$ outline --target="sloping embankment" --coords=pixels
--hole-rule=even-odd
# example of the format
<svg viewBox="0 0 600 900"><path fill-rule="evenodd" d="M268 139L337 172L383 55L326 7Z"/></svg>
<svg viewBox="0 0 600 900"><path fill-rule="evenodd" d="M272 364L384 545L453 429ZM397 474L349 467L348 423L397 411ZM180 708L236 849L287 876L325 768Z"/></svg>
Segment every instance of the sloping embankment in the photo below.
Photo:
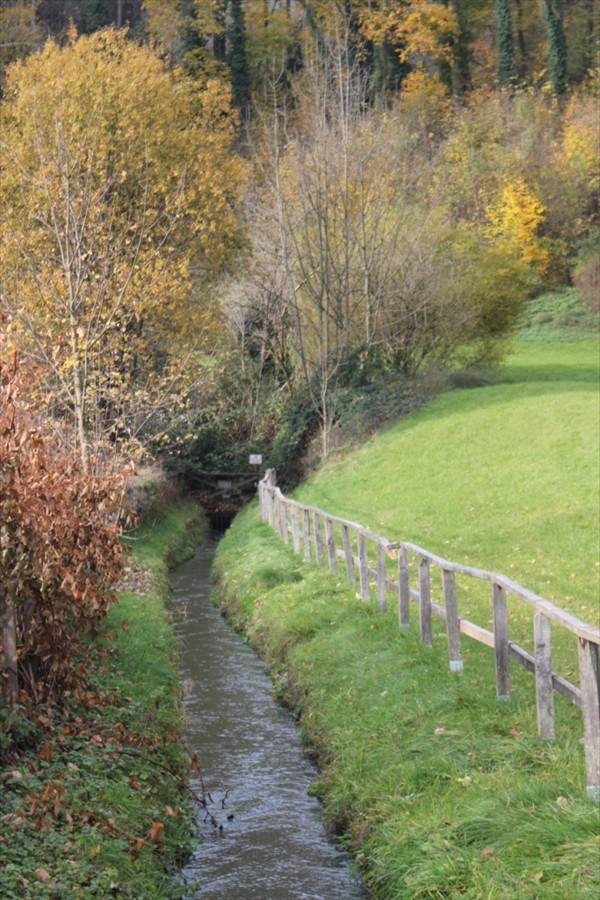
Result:
<svg viewBox="0 0 600 900"><path fill-rule="evenodd" d="M594 897L600 885L596 806L585 797L579 711L557 702L557 740L552 745L537 739L531 681L526 673L514 672L514 694L509 703L499 704L495 695L492 654L475 643L464 648L465 672L461 677L448 673L444 632L436 632L432 650L422 646L415 631L399 632L394 612L381 616L373 605L362 604L343 583L317 567L302 563L259 519L255 506L243 512L222 541L216 564L222 604L267 657L282 695L299 714L305 739L317 751L323 771L318 788L329 824L346 833L372 894L377 898L501 896L505 898Z"/></svg>
<svg viewBox="0 0 600 900"><path fill-rule="evenodd" d="M152 518L132 537L133 557L136 564L130 591L125 589L107 617L101 640L86 662L90 672L88 689L59 708L38 709L9 723L22 748L0 774L0 895L4 898L120 897L148 900L181 896L169 870L179 865L193 838L193 814L181 788L186 775L185 758L178 742L180 727L179 686L175 638L165 607L169 590L167 569L192 554L206 526L197 506L181 503Z"/></svg>

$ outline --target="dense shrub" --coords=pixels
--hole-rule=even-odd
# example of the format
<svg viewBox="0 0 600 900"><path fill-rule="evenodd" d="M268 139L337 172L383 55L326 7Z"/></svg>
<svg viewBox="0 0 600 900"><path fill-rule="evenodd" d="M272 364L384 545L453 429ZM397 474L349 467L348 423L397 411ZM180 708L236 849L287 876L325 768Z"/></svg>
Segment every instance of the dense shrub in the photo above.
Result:
<svg viewBox="0 0 600 900"><path fill-rule="evenodd" d="M175 499L177 492L177 485L167 474L163 467L157 463L140 466L135 473L128 478L125 485L124 500L124 518L128 523L137 524L146 517L162 509Z"/></svg>
<svg viewBox="0 0 600 900"><path fill-rule="evenodd" d="M15 359L11 364L0 363L0 611L5 621L4 654L5 670L3 674L14 700L14 668L17 663L19 685L37 699L53 695L62 688L75 686L84 672L81 656L86 640L105 613L114 595L112 590L122 571L119 519L123 481L120 477L83 474L79 457L64 447L36 420L34 408L19 394L24 382ZM12 621L15 625L16 658L10 647ZM27 373L30 384L33 373Z"/></svg>

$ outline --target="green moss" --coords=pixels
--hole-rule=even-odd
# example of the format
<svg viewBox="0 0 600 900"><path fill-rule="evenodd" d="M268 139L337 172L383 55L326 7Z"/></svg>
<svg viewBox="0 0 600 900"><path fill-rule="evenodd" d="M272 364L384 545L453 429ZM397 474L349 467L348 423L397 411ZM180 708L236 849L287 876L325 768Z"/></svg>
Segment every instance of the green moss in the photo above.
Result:
<svg viewBox="0 0 600 900"><path fill-rule="evenodd" d="M186 771L185 758L178 740L180 725L179 692L175 639L165 605L168 594L167 564L191 554L204 528L196 506L180 503L130 536L134 559L151 571L148 589L143 595L125 591L106 619L100 640L105 652L90 655L89 695L70 699L64 708L42 710L48 724L30 723L36 734L35 747L11 761L2 773L2 813L5 817L0 842L0 895L4 898L122 897L149 900L182 896L171 874L190 850L193 838L193 813L181 787ZM41 794L48 783L61 784L62 797L56 809L31 811L31 797ZM166 825L162 843L147 843L135 850L134 839L145 838L154 820ZM39 759L39 748L49 745L51 758Z"/></svg>

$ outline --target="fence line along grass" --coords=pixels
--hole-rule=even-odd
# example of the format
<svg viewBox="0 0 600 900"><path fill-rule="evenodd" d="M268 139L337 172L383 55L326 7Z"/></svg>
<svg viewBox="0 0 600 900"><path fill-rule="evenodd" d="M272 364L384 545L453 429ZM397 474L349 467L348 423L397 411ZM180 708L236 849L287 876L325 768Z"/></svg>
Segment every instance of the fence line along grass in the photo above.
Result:
<svg viewBox="0 0 600 900"><path fill-rule="evenodd" d="M507 700L511 692L510 659L535 676L538 733L542 739L553 741L555 736L554 692L558 692L581 710L583 720L587 795L600 802L600 672L599 657L600 631L504 575L447 560L411 542L393 542L363 526L286 497L276 485L275 471L270 469L259 485L259 505L262 519L278 532L285 544L291 541L296 554L301 553L307 562L314 558L318 565L326 563L334 575L342 562L349 582L353 586L358 578L361 599L366 602L374 592L380 612L386 613L390 591L397 597L399 627L409 627L411 600L418 603L420 636L423 644L432 646L432 616L438 616L446 622L450 671L462 672L461 634L493 649L495 656L497 697ZM456 576L475 578L491 585L492 631L458 615ZM553 671L552 650L552 624L561 626L575 636L578 646L580 687ZM508 595L531 607L533 615L534 654L509 639ZM441 570L443 604L434 601L432 595L432 567ZM418 587L411 587L409 560L411 556L417 563ZM390 576L389 559L397 565L396 576Z"/></svg>

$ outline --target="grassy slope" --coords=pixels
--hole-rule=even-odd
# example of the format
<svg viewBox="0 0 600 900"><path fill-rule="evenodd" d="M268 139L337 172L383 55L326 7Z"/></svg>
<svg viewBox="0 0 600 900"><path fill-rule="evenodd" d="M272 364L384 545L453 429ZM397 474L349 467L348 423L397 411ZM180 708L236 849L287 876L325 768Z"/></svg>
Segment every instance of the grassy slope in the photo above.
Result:
<svg viewBox="0 0 600 900"><path fill-rule="evenodd" d="M225 602L267 654L287 693L302 715L303 729L321 754L324 767L320 789L330 822L347 830L374 896L386 898L417 897L551 898L596 896L600 886L597 809L585 798L579 712L557 699L557 741L549 745L537 740L532 678L520 670L514 673L514 695L506 705L495 701L493 661L489 650L464 640L465 674L456 678L448 675L443 633L437 629L433 651L421 648L414 631L399 634L393 612L383 617L359 602L343 582L297 560L261 522L254 508L245 511L223 541L217 561ZM594 600L591 566L596 555L598 406L596 388L597 350L591 342L575 344L519 346L505 370L506 384L442 395L424 410L390 428L353 453L324 467L297 493L304 499L377 528L389 537L412 538L449 556L502 569L589 618ZM461 591L460 602L485 625L490 616L487 596ZM513 608L511 628L525 642L531 619ZM556 653L569 675L572 647L562 644Z"/></svg>
<svg viewBox="0 0 600 900"><path fill-rule="evenodd" d="M196 507L181 503L138 530L133 543L134 558L151 571L150 588L143 596L124 591L118 604L111 609L103 632L109 654L91 662L89 703L73 703L66 711L48 711L50 723L47 733L32 725L35 746L8 767L20 777L5 772L2 787L2 822L0 846L0 897L5 898L119 897L155 899L179 896L168 869L178 864L190 843L190 813L178 782L186 767L176 738L179 730L179 693L174 635L164 609L168 591L167 562L173 563L191 553L203 527ZM56 817L50 812L39 832L27 796L41 793L50 781L61 783L65 793ZM138 853L131 853L132 839L146 836L152 821L165 822L164 843L144 846ZM39 746L51 745L51 760L39 760ZM167 807L177 814L168 815Z"/></svg>

